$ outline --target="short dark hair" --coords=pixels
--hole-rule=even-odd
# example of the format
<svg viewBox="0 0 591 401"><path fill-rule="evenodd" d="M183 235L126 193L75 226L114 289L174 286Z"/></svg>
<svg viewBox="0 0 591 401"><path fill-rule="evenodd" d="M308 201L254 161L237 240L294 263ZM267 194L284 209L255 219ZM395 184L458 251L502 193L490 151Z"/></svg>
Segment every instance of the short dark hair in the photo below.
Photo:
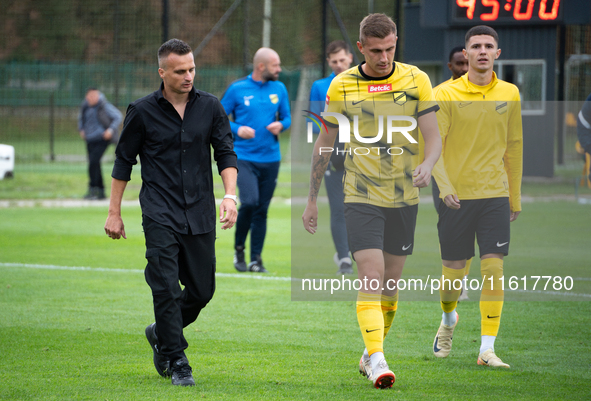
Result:
<svg viewBox="0 0 591 401"><path fill-rule="evenodd" d="M396 25L391 18L384 14L380 13L374 13L366 16L360 23L360 43L364 43L365 38L372 37L382 39L388 36L392 33L396 35L397 31Z"/></svg>
<svg viewBox="0 0 591 401"><path fill-rule="evenodd" d="M462 53L464 48L464 46L457 46L452 49L451 50L449 54L449 62L451 62L453 57L456 53Z"/></svg>
<svg viewBox="0 0 591 401"><path fill-rule="evenodd" d="M330 43L329 44L326 49L326 56L327 58L332 54L339 52L344 49L347 53L351 53L349 47L345 41L341 40L337 40Z"/></svg>
<svg viewBox="0 0 591 401"><path fill-rule="evenodd" d="M192 50L191 47L185 42L179 39L173 38L162 44L158 50L158 57L159 65L161 65L162 60L167 57L172 53L179 55L185 55L193 51Z"/></svg>
<svg viewBox="0 0 591 401"><path fill-rule="evenodd" d="M499 42L499 38L497 32L492 28L488 26L484 25L478 25L480 26L471 27L473 28L469 29L465 36L465 44L467 44L470 38L474 36L483 35L487 35L492 36L497 44L497 46Z"/></svg>

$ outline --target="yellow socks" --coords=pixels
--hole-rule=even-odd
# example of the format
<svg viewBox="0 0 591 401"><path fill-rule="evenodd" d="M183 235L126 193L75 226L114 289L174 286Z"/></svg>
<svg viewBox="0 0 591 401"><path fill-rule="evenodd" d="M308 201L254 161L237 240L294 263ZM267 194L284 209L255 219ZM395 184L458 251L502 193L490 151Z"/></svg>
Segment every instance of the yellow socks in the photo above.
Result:
<svg viewBox="0 0 591 401"><path fill-rule="evenodd" d="M383 352L384 326L384 316L382 313L381 294L370 294L359 292L357 299L357 317L363 339L366 347L370 356L376 352Z"/></svg>
<svg viewBox="0 0 591 401"><path fill-rule="evenodd" d="M464 272L465 269L453 269L443 266L442 269L442 275L440 291L440 297L442 310L446 313L454 311L457 305L457 301L460 295L463 284Z"/></svg>
<svg viewBox="0 0 591 401"><path fill-rule="evenodd" d="M384 323L384 330L383 337L385 338L391 326L396 314L397 309L398 297L398 292L393 296L381 295L381 307Z"/></svg>
<svg viewBox="0 0 591 401"><path fill-rule="evenodd" d="M489 258L481 260L481 272L484 282L480 301L481 323L481 335L486 336L497 336L499 328L503 305L504 293L500 279L503 275L503 260L498 258Z"/></svg>

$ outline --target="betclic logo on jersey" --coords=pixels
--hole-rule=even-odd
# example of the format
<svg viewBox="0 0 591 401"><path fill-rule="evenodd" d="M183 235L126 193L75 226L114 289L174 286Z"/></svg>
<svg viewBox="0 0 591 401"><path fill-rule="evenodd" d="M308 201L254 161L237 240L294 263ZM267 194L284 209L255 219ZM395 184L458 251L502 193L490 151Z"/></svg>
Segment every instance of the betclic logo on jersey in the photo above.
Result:
<svg viewBox="0 0 591 401"><path fill-rule="evenodd" d="M372 93L387 92L392 90L392 84L384 84L382 85L368 85L368 93Z"/></svg>
<svg viewBox="0 0 591 401"><path fill-rule="evenodd" d="M390 144L394 143L395 136L402 135L410 144L418 144L417 140L410 133L417 128L417 120L412 117L402 115L388 116L377 116L378 122L378 128L375 136L361 136L359 132L359 116L354 114L352 124L348 117L340 113L328 112L321 112L319 115L307 110L303 110L310 114L306 117L310 119L307 124L307 143L313 143L313 122L317 126L320 133L329 131L323 117L330 117L336 119L338 126L338 143L351 144L351 124L353 127L353 136L356 143L369 144L383 143L384 135L386 143ZM347 146L345 150L337 149L337 153L346 153L350 155L354 154L358 156L375 155L380 155L383 151L390 155L403 155L404 149L396 146L390 147L381 146L365 147L359 147ZM332 153L336 148L330 147L320 147L319 154L328 153ZM397 138L397 143L399 143L401 138Z"/></svg>

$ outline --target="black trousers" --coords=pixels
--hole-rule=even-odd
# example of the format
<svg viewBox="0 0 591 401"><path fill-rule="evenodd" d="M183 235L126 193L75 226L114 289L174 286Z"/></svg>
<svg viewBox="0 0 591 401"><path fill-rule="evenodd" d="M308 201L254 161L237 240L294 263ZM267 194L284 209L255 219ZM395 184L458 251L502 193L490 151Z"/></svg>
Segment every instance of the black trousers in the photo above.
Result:
<svg viewBox="0 0 591 401"><path fill-rule="evenodd" d="M212 298L215 290L215 272L216 268L215 251L215 229L208 233L196 235L182 235L144 215L143 223L146 245L146 258L148 262L145 271L145 278L152 291L157 334L162 354L169 356L171 362L183 356L188 344L183 334L183 328L196 320L200 312ZM179 282L184 286L182 290Z"/></svg>
<svg viewBox="0 0 591 401"><path fill-rule="evenodd" d="M101 167L101 159L103 155L111 142L103 140L98 140L94 141L87 142L88 162L88 170L90 182L89 183L89 187L94 187L104 189Z"/></svg>

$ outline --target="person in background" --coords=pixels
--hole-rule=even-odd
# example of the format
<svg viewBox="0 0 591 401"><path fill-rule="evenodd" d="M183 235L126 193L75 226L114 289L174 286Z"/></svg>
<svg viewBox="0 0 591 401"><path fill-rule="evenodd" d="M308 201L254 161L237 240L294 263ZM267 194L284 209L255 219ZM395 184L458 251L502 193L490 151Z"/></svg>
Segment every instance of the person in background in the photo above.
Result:
<svg viewBox="0 0 591 401"><path fill-rule="evenodd" d="M279 55L271 48L261 48L254 54L252 74L232 83L222 97L221 102L228 116L233 116L234 121L230 121L238 163L239 173L237 183L239 191L240 205L236 226L234 264L236 270L243 272L247 271L263 273L267 272L262 260L262 253L267 227L267 213L276 186L281 158L279 139L280 134L291 126L291 119L288 94L285 85L277 79L281 71ZM251 244L250 253L251 262L247 265L245 258L245 244L249 231Z"/></svg>
<svg viewBox="0 0 591 401"><path fill-rule="evenodd" d="M582 107L577 117L577 131L578 141L585 154L585 160L588 160L591 154L591 93L587 98ZM591 166L589 171L587 171L588 177L588 184L591 179Z"/></svg>
<svg viewBox="0 0 591 401"><path fill-rule="evenodd" d="M336 140L333 153L324 177L331 215L330 216L331 232L336 251L333 259L338 267L337 274L353 274L352 262L350 257L344 213L344 196L343 192L344 158L343 145ZM313 82L310 93L310 110L318 116L323 111L327 92L331 82L337 75L350 68L353 57L346 42L341 40L331 42L326 49L327 62L333 72L327 77ZM313 125L313 132L318 134L319 130L317 126Z"/></svg>
<svg viewBox="0 0 591 401"><path fill-rule="evenodd" d="M78 130L81 137L86 141L88 158L89 187L84 199L95 200L106 199L101 168L101 159L110 143L116 142L117 133L122 120L122 114L117 108L107 101L106 97L96 88L89 88L86 93L85 98L80 108L78 120Z"/></svg>

